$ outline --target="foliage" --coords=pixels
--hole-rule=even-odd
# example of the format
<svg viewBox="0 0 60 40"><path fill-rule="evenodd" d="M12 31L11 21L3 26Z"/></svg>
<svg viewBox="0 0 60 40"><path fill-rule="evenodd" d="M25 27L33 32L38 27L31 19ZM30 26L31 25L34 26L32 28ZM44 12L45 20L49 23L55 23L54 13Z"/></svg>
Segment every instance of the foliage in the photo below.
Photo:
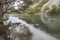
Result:
<svg viewBox="0 0 60 40"><path fill-rule="evenodd" d="M27 9L26 12L27 13L31 14L34 13L39 12L44 4L49 0L42 0L42 2L36 7Z"/></svg>
<svg viewBox="0 0 60 40"><path fill-rule="evenodd" d="M37 6L41 7L47 2L50 0L42 0L42 2Z"/></svg>
<svg viewBox="0 0 60 40"><path fill-rule="evenodd" d="M37 3L41 0L32 0L34 4L35 3Z"/></svg>
<svg viewBox="0 0 60 40"><path fill-rule="evenodd" d="M13 14L18 13L22 14L20 13L32 14L36 13L40 11L42 7L48 0L42 0L42 2L35 7L33 8L29 8L29 5L33 4L36 0L34 0L34 2L31 0L24 0L25 4L26 2L26 6L25 6L21 9L17 10L13 12L9 12L9 13L13 13ZM41 0L37 0L39 1Z"/></svg>
<svg viewBox="0 0 60 40"><path fill-rule="evenodd" d="M58 15L60 12L60 6L58 5L54 5L51 7L53 8L48 11L49 15Z"/></svg>
<svg viewBox="0 0 60 40"><path fill-rule="evenodd" d="M32 4L33 3L32 0L24 0L25 4L26 2L26 7Z"/></svg>
<svg viewBox="0 0 60 40"><path fill-rule="evenodd" d="M41 0L43 1L39 4L37 4L39 5L33 8L27 8L25 11L25 13L29 14L33 14L38 12L41 11L42 6L49 0Z"/></svg>
<svg viewBox="0 0 60 40"><path fill-rule="evenodd" d="M40 11L40 7L36 7L34 8L30 8L26 10L25 9L25 13L30 14L34 14L35 12L39 12Z"/></svg>

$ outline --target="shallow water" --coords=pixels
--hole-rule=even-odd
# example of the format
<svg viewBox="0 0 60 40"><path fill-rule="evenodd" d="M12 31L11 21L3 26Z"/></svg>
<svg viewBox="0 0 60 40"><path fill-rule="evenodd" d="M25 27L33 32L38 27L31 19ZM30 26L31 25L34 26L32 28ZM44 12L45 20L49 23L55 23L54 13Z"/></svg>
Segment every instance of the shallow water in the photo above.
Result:
<svg viewBox="0 0 60 40"><path fill-rule="evenodd" d="M47 33L42 30L35 28L34 25L29 24L25 21L16 17L12 16L10 16L8 20L7 19L6 23L12 22L10 23L20 23L22 25L26 26L28 29L29 27L29 29L32 34L32 39L30 40L56 40L58 39L54 37ZM19 25L19 27L20 27L20 26ZM19 28L18 27L18 29L19 29Z"/></svg>

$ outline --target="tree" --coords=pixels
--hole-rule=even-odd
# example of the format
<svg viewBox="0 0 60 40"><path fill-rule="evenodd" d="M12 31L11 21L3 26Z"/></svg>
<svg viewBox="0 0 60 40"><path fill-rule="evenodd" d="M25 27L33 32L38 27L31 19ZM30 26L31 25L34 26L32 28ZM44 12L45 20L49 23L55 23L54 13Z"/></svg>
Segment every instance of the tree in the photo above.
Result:
<svg viewBox="0 0 60 40"><path fill-rule="evenodd" d="M13 1L9 0L0 0L0 37L3 36L3 39L0 38L0 40L9 40L9 38L7 36L8 27L3 24L3 16L5 13L5 11L6 13L8 9L8 5Z"/></svg>

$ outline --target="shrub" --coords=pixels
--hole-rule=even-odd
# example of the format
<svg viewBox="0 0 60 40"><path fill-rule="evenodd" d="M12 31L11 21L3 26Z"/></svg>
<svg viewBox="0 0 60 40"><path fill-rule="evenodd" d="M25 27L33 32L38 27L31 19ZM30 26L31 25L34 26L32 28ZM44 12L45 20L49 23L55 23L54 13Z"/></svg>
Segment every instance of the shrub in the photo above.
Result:
<svg viewBox="0 0 60 40"><path fill-rule="evenodd" d="M53 5L51 10L48 11L49 15L58 15L60 12L60 6L58 5Z"/></svg>

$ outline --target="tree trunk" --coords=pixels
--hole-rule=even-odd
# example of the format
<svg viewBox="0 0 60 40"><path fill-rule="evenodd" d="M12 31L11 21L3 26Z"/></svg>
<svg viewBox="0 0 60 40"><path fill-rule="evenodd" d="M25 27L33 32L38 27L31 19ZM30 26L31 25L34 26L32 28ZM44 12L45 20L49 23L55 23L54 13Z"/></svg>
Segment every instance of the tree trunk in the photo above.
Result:
<svg viewBox="0 0 60 40"><path fill-rule="evenodd" d="M8 29L8 27L6 26L4 26L3 22L0 22L0 40L9 40L9 38L7 37L8 33L7 35Z"/></svg>

